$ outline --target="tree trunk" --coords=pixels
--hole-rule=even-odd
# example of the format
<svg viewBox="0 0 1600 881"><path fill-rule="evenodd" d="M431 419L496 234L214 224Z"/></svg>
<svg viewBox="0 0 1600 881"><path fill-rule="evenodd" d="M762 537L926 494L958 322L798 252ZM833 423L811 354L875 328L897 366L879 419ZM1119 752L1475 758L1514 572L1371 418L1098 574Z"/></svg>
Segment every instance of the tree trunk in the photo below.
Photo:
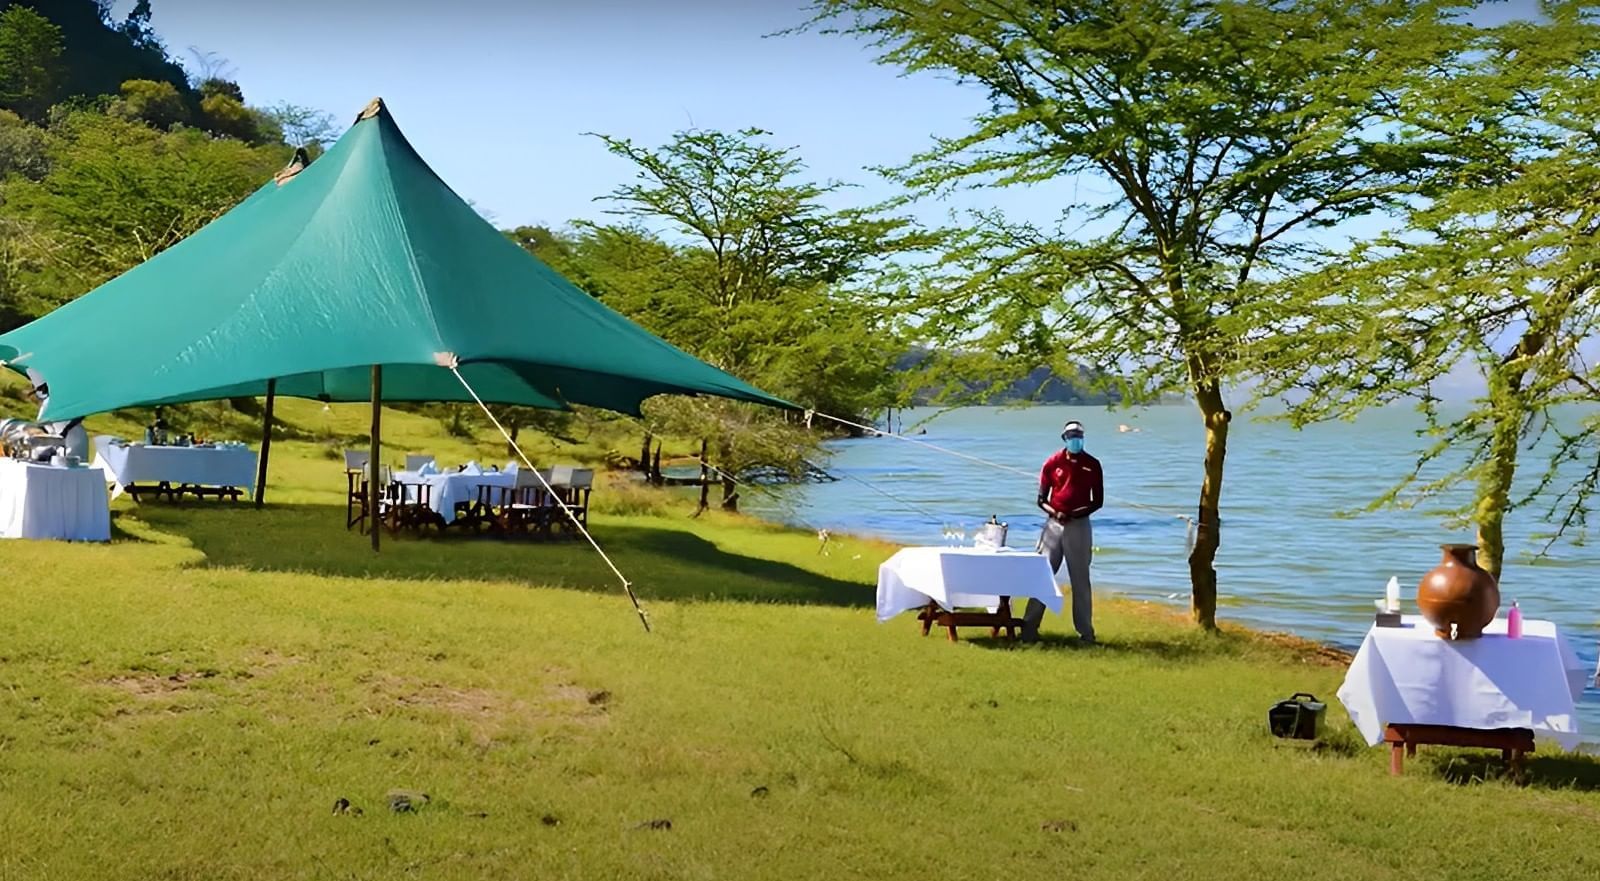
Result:
<svg viewBox="0 0 1600 881"><path fill-rule="evenodd" d="M1479 564L1498 580L1501 576L1505 553L1503 527L1518 459L1524 404L1521 393L1525 370L1525 358L1535 353L1542 344L1542 339L1533 339L1534 334L1525 334L1508 359L1492 366L1489 371L1487 391L1494 417L1489 443L1489 457L1483 464L1478 480L1478 498L1474 514L1477 536Z"/></svg>
<svg viewBox="0 0 1600 881"><path fill-rule="evenodd" d="M700 451L700 495L699 504L695 516L698 516L708 508L709 502L710 475L707 454L707 441L703 438Z"/></svg>
<svg viewBox="0 0 1600 881"><path fill-rule="evenodd" d="M651 449L653 440L652 434L647 430L644 435L640 455L638 459L638 467L640 472L648 475Z"/></svg>
<svg viewBox="0 0 1600 881"><path fill-rule="evenodd" d="M723 470L721 481L723 495L721 506L723 510L732 511L737 511L739 494L734 479ZM730 441L725 437L718 440L717 457L720 463L719 468L732 469L730 463L734 457Z"/></svg>
<svg viewBox="0 0 1600 881"><path fill-rule="evenodd" d="M509 426L508 432L510 439L507 445L507 456L514 459L518 456L516 443L519 433L519 426L514 423Z"/></svg>
<svg viewBox="0 0 1600 881"><path fill-rule="evenodd" d="M662 445L658 442L655 449L649 476L650 481L653 485L660 486L664 483L661 472L661 459Z"/></svg>
<svg viewBox="0 0 1600 881"><path fill-rule="evenodd" d="M1204 472L1195 527L1195 544L1189 556L1191 580L1191 612L1194 621L1204 629L1215 630L1216 624L1217 582L1214 563L1220 544L1220 502L1231 413L1225 408L1219 381L1203 380L1195 388L1196 398L1206 429Z"/></svg>

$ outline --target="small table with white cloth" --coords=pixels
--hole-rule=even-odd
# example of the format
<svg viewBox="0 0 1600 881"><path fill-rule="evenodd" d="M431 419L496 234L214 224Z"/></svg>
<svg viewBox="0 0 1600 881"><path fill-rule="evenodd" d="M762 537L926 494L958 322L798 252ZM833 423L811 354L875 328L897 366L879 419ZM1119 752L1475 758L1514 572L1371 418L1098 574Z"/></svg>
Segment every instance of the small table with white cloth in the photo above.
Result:
<svg viewBox="0 0 1600 881"><path fill-rule="evenodd" d="M109 437L95 437L96 457L91 467L103 469L106 480L115 486L112 499L126 492L137 501L146 493L175 500L187 494L198 497L213 496L238 500L241 494L253 491L256 478L257 458L254 451L244 446L148 446L142 443L124 443Z"/></svg>
<svg viewBox="0 0 1600 881"><path fill-rule="evenodd" d="M458 515L458 504L472 510L479 503L479 487L512 488L516 485L516 471L476 471L470 469L466 471L453 471L429 474L413 471L395 471L391 477L394 482L403 486L425 484L430 487L428 505L446 526L454 523Z"/></svg>
<svg viewBox="0 0 1600 881"><path fill-rule="evenodd" d="M1424 618L1403 615L1401 627L1375 627L1368 632L1337 695L1368 744L1391 744L1391 773L1400 773L1402 752L1412 756L1418 743L1499 748L1519 779L1521 753L1532 750L1534 735L1550 737L1569 750L1579 743L1577 707L1588 673L1552 621L1524 619L1521 638L1508 638L1506 619L1495 619L1478 639L1448 640L1438 637Z"/></svg>
<svg viewBox="0 0 1600 881"><path fill-rule="evenodd" d="M1023 621L1010 615L1011 598L1036 598L1059 615L1064 601L1046 557L1036 553L1004 548L993 549L966 547L913 547L902 549L879 567L877 594L877 618L881 623L903 612L918 608L924 636L935 625L946 627L950 641L957 640L957 626L987 626L995 636L1003 627L1010 638ZM983 607L987 612L958 611L958 608Z"/></svg>
<svg viewBox="0 0 1600 881"><path fill-rule="evenodd" d="M105 542L110 540L109 505L106 484L100 472L88 467L72 468L30 463L8 458L0 458L0 538L50 539Z"/></svg>

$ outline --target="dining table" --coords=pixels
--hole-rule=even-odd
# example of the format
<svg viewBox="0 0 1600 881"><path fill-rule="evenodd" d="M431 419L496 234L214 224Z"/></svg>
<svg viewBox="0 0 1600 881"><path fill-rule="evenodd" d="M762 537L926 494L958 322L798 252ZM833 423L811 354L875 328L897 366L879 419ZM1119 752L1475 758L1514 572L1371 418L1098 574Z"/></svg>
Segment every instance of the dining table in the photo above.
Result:
<svg viewBox="0 0 1600 881"><path fill-rule="evenodd" d="M0 539L49 539L69 541L103 542L110 541L110 519L107 486L100 471L81 465L70 466L31 462L10 458L0 458Z"/></svg>
<svg viewBox="0 0 1600 881"><path fill-rule="evenodd" d="M236 499L253 491L257 472L257 454L242 443L228 443L189 445L153 445L100 435L94 439L95 456L90 466L101 470L113 488L111 498L116 498L126 492L136 500L149 496L164 497L172 501L187 495Z"/></svg>
<svg viewBox="0 0 1600 881"><path fill-rule="evenodd" d="M1537 739L1548 739L1569 750L1581 742L1577 706L1590 675L1555 622L1524 617L1519 637L1510 637L1506 618L1493 619L1480 638L1442 639L1421 616L1405 615L1397 627L1373 625L1367 633L1337 694L1367 744L1391 746L1391 773L1400 773L1404 755L1414 755L1417 745L1427 743L1500 749L1519 777L1521 754L1533 751Z"/></svg>
<svg viewBox="0 0 1600 881"><path fill-rule="evenodd" d="M490 487L496 490L513 488L516 482L516 471L485 470L470 464L466 469L431 471L425 470L395 471L390 478L402 487L424 485L429 487L428 506L446 526L454 524L463 512L473 511L478 504L480 487Z"/></svg>
<svg viewBox="0 0 1600 881"><path fill-rule="evenodd" d="M927 546L902 548L879 567L876 607L877 619L883 623L904 612L918 609L923 635L927 635L933 626L945 627L949 640L957 640L957 627L986 627L996 636L1002 629L1011 637L1023 622L1012 613L1011 602L1016 599L1039 599L1050 611L1061 613L1064 599L1046 557L1035 552L999 547L957 547Z"/></svg>

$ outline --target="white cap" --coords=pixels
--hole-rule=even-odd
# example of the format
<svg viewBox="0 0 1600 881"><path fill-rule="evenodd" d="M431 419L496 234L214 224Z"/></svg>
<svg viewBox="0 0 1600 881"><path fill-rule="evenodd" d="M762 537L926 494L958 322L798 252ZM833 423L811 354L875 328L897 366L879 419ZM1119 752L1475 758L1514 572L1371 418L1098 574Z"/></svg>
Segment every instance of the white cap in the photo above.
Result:
<svg viewBox="0 0 1600 881"><path fill-rule="evenodd" d="M1074 420L1069 420L1064 425L1062 429L1063 433L1075 431L1080 433L1084 432L1084 427L1081 422Z"/></svg>

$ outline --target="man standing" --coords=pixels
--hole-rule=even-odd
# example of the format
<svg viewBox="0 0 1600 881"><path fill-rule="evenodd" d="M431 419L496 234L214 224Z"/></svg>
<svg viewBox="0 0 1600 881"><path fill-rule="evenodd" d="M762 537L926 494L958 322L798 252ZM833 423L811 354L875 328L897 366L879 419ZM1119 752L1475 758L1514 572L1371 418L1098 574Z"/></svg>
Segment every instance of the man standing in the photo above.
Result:
<svg viewBox="0 0 1600 881"><path fill-rule="evenodd" d="M1070 581L1073 625L1083 644L1094 644L1090 574L1093 540L1089 517L1104 505L1103 474L1100 462L1084 450L1084 427L1074 419L1064 424L1061 436L1065 447L1051 456L1043 465L1037 502L1048 518L1042 541L1042 550L1047 554L1052 571L1058 572L1064 560ZM1036 640L1045 609L1044 603L1030 598L1024 616L1023 636L1026 641Z"/></svg>

